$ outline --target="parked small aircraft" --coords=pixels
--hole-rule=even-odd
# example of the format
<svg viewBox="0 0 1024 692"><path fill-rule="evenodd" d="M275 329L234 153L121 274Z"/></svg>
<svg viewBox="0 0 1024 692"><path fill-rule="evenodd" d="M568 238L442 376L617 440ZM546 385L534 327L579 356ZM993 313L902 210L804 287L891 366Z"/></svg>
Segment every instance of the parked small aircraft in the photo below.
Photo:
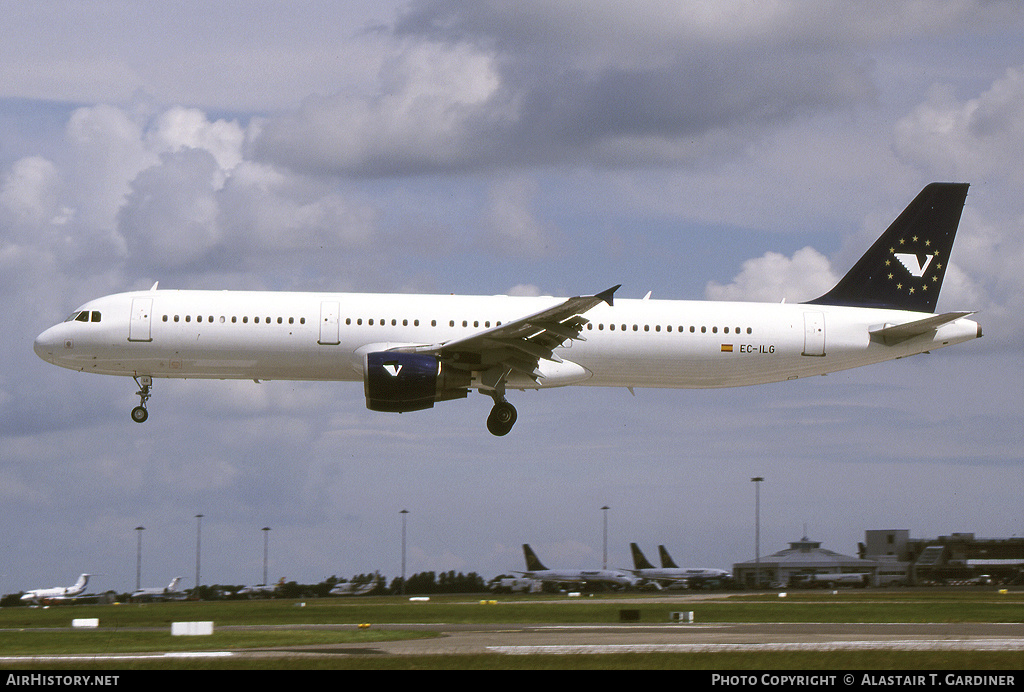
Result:
<svg viewBox="0 0 1024 692"><path fill-rule="evenodd" d="M165 587L141 588L132 593L129 598L133 601L143 601L148 600L152 601L163 600L183 600L186 596L185 592L177 590L177 586L183 577L176 577Z"/></svg>
<svg viewBox="0 0 1024 692"><path fill-rule="evenodd" d="M79 577L75 584L69 587L57 587L31 590L24 593L20 598L21 601L37 603L41 603L49 601L58 601L72 599L78 597L84 592L89 579L91 575L82 573Z"/></svg>

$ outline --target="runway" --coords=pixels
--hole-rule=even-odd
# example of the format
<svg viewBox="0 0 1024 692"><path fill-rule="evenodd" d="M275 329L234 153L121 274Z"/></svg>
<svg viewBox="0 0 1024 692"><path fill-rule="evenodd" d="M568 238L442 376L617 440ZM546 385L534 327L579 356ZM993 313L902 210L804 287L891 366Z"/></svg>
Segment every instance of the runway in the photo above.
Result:
<svg viewBox="0 0 1024 692"><path fill-rule="evenodd" d="M274 647L227 651L161 652L85 655L0 656L0 664L65 663L80 661L107 662L113 665L135 660L174 659L201 659L310 658L361 656L377 657L430 655L451 656L474 654L517 655L540 654L573 656L615 653L686 653L719 652L896 650L909 651L1024 651L1024 623L846 624L787 623L649 624L558 625L446 624L442 623L373 625L375 630L439 632L439 637L382 642ZM359 625L296 625L288 629L358 629ZM248 625L220 629L275 629L281 627Z"/></svg>
<svg viewBox="0 0 1024 692"><path fill-rule="evenodd" d="M786 651L889 650L1024 651L1024 623L853 624L795 624L791 623L727 624L709 625L661 624L561 625L381 625L381 629L420 629L441 632L441 637L367 644L332 645L251 651L245 655L377 655L390 656L413 655L451 655L488 653L510 655L539 654L571 655L613 653L748 651Z"/></svg>

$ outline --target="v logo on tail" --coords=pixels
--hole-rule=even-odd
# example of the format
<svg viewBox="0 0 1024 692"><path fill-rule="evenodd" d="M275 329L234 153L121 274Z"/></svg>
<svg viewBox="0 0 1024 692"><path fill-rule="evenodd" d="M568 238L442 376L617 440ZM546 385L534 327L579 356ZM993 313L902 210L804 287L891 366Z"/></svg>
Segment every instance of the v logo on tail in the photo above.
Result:
<svg viewBox="0 0 1024 692"><path fill-rule="evenodd" d="M907 270L910 274L916 278L922 278L931 262L934 258L934 255L919 255L903 253L895 253L894 255Z"/></svg>

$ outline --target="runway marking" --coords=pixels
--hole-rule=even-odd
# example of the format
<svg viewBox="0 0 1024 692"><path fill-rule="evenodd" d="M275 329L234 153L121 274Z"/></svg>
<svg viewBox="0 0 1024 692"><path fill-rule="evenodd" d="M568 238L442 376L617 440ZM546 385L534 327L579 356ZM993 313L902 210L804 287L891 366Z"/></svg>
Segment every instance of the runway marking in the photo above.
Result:
<svg viewBox="0 0 1024 692"><path fill-rule="evenodd" d="M230 657L236 654L230 652L200 651L195 652L142 653L138 654L84 654L48 655L0 656L0 663L64 662L75 661L113 661L174 658L207 658Z"/></svg>
<svg viewBox="0 0 1024 692"><path fill-rule="evenodd" d="M790 643L732 644L728 643L712 644L659 644L641 645L619 644L597 645L537 645L515 646L488 646L488 650L495 653L511 655L546 654L565 655L615 653L695 653L718 652L795 651L886 650L923 651L1024 651L1024 640L1018 639L966 640L867 641L842 641L807 643Z"/></svg>
<svg viewBox="0 0 1024 692"><path fill-rule="evenodd" d="M678 623L669 623L632 625L610 624L551 625L537 625L531 626L532 629L541 630L600 630L621 631L634 630L683 631L706 629L726 629L735 627L735 623L700 624Z"/></svg>

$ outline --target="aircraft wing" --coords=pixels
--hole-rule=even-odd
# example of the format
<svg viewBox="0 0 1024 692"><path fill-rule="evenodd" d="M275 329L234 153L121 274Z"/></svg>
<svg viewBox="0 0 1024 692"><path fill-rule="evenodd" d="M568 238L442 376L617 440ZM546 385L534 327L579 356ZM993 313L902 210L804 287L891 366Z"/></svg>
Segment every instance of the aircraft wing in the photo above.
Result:
<svg viewBox="0 0 1024 692"><path fill-rule="evenodd" d="M612 305L614 292L621 286L617 285L597 294L570 298L551 308L487 329L466 337L438 344L418 347L417 352L430 353L450 361L457 366L461 364L477 369L493 368L495 381L500 381L511 369L525 373L536 380L541 374L537 368L540 359L563 362L553 350L567 340L586 340L579 335L588 320L581 315L603 302Z"/></svg>

